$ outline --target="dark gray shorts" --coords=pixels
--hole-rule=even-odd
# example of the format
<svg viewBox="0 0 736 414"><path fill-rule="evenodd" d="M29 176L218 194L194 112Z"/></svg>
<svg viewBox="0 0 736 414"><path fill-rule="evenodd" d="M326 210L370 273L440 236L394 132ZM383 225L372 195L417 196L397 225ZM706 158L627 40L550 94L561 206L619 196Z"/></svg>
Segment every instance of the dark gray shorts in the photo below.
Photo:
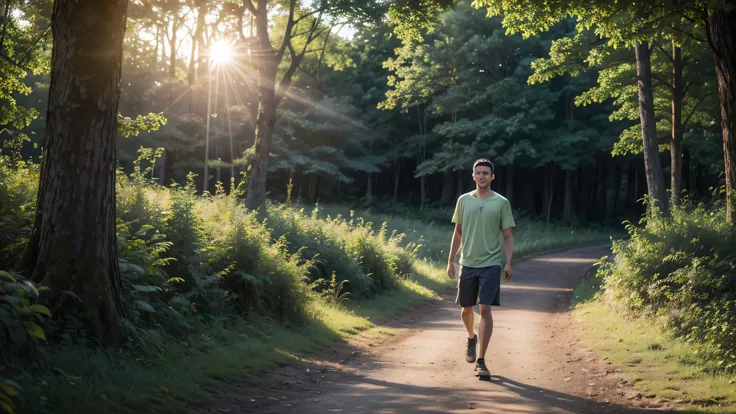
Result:
<svg viewBox="0 0 736 414"><path fill-rule="evenodd" d="M472 307L478 303L486 305L500 306L500 284L501 266L493 266L481 268L473 268L462 266L457 293L456 304L462 307Z"/></svg>

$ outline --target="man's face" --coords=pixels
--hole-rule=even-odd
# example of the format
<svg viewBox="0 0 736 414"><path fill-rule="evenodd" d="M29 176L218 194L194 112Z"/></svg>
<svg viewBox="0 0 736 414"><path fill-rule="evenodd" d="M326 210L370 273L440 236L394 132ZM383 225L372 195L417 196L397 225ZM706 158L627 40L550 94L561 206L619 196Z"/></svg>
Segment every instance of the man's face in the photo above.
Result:
<svg viewBox="0 0 736 414"><path fill-rule="evenodd" d="M478 188L487 188L490 184L494 177L491 173L490 167L486 166L476 166L473 173L473 178Z"/></svg>

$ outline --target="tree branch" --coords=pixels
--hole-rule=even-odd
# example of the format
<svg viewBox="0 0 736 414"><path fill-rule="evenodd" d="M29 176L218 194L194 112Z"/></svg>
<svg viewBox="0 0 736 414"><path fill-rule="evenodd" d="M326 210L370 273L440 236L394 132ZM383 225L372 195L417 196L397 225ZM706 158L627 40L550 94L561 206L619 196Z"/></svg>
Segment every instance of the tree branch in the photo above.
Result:
<svg viewBox="0 0 736 414"><path fill-rule="evenodd" d="M285 43L290 53L291 59L290 65L279 83L278 100L282 100L291 84L293 76L298 68L306 52L308 47L325 29L321 31L317 31L322 18L321 14L312 23L311 28L311 32L302 49L298 54L294 49L289 37L289 41Z"/></svg>
<svg viewBox="0 0 736 414"><path fill-rule="evenodd" d="M680 29L675 26L670 26L672 29L689 37L701 43L706 43L708 39L702 39L687 31ZM690 19L689 19L689 20L693 21Z"/></svg>
<svg viewBox="0 0 736 414"><path fill-rule="evenodd" d="M670 82L664 79L653 73L652 74L652 79L655 80L660 83L671 91L673 90L673 87Z"/></svg>
<svg viewBox="0 0 736 414"><path fill-rule="evenodd" d="M298 23L304 19L308 17L319 13L321 15L325 10L326 12L327 7L322 8L316 9L299 17L295 22L296 23Z"/></svg>
<svg viewBox="0 0 736 414"><path fill-rule="evenodd" d="M35 49L36 45L46 36L51 29L51 25L44 30L44 31L27 49L18 63L18 65L22 65L25 63L26 59L32 50Z"/></svg>
<svg viewBox="0 0 736 414"><path fill-rule="evenodd" d="M693 82L690 82L686 83L682 91L682 95L683 97L687 95L687 92L692 84L693 84Z"/></svg>
<svg viewBox="0 0 736 414"><path fill-rule="evenodd" d="M662 54L668 59L670 63L674 64L674 59L672 56L670 51L668 51L661 46L660 45L656 45L657 49L659 49Z"/></svg>
<svg viewBox="0 0 736 414"><path fill-rule="evenodd" d="M4 49L4 41L8 24L10 20L10 7L12 0L6 0L6 5L5 10L3 16L3 26L2 33L0 36L0 51L1 53Z"/></svg>
<svg viewBox="0 0 736 414"><path fill-rule="evenodd" d="M682 123L682 126L683 132L688 124L689 124L690 120L694 114L701 103L705 101L705 97L703 97L697 101L688 115L684 120Z"/></svg>
<svg viewBox="0 0 736 414"><path fill-rule="evenodd" d="M257 10L255 6L253 4L251 0L244 0L243 2L246 9L255 16L257 14Z"/></svg>
<svg viewBox="0 0 736 414"><path fill-rule="evenodd" d="M20 64L16 62L5 54L1 52L0 53L0 58L21 69L28 71L30 71L30 68L25 67Z"/></svg>
<svg viewBox="0 0 736 414"><path fill-rule="evenodd" d="M295 0L290 0L288 21L287 22L284 34L284 39L280 48L277 54L277 58L279 62L282 59L286 49L291 42L292 37L292 31L295 24L294 18L294 14L297 1Z"/></svg>

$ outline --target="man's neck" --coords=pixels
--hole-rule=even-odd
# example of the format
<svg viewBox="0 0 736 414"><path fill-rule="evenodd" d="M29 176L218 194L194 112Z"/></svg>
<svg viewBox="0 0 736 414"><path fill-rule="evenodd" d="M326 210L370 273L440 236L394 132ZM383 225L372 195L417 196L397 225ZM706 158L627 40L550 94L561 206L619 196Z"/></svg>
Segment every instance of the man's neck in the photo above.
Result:
<svg viewBox="0 0 736 414"><path fill-rule="evenodd" d="M494 194L490 187L482 188L480 188L476 187L475 194L477 198L481 199L485 199L490 198Z"/></svg>

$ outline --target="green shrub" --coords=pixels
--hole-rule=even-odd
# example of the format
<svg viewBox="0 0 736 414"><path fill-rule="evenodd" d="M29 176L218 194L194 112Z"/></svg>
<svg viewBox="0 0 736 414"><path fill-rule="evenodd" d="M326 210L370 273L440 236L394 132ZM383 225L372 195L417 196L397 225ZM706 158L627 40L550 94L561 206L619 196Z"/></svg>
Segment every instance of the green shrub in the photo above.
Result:
<svg viewBox="0 0 736 414"><path fill-rule="evenodd" d="M708 209L702 205L693 206L684 203L682 207L673 208L669 217L642 222L643 226L627 225L630 239L615 242L612 249L616 259L610 264L601 267L600 272L604 278L608 299L637 315L645 315L656 318L672 333L702 346L701 352L718 360L722 369L731 370L736 369L736 232L733 226L725 223L724 209L717 207Z"/></svg>
<svg viewBox="0 0 736 414"><path fill-rule="evenodd" d="M43 287L38 288L31 282L19 275L0 271L0 341L3 351L0 360L0 411L13 413L21 390L20 386L6 377L23 371L36 364L26 364L27 360L39 362L48 358L41 358L41 344L48 341L44 330L45 319L52 316L48 308L39 303L43 292L49 290Z"/></svg>
<svg viewBox="0 0 736 414"><path fill-rule="evenodd" d="M0 268L10 269L17 262L30 233L35 211L35 201L37 196L39 173L38 165L17 161L11 161L10 157L0 156Z"/></svg>

